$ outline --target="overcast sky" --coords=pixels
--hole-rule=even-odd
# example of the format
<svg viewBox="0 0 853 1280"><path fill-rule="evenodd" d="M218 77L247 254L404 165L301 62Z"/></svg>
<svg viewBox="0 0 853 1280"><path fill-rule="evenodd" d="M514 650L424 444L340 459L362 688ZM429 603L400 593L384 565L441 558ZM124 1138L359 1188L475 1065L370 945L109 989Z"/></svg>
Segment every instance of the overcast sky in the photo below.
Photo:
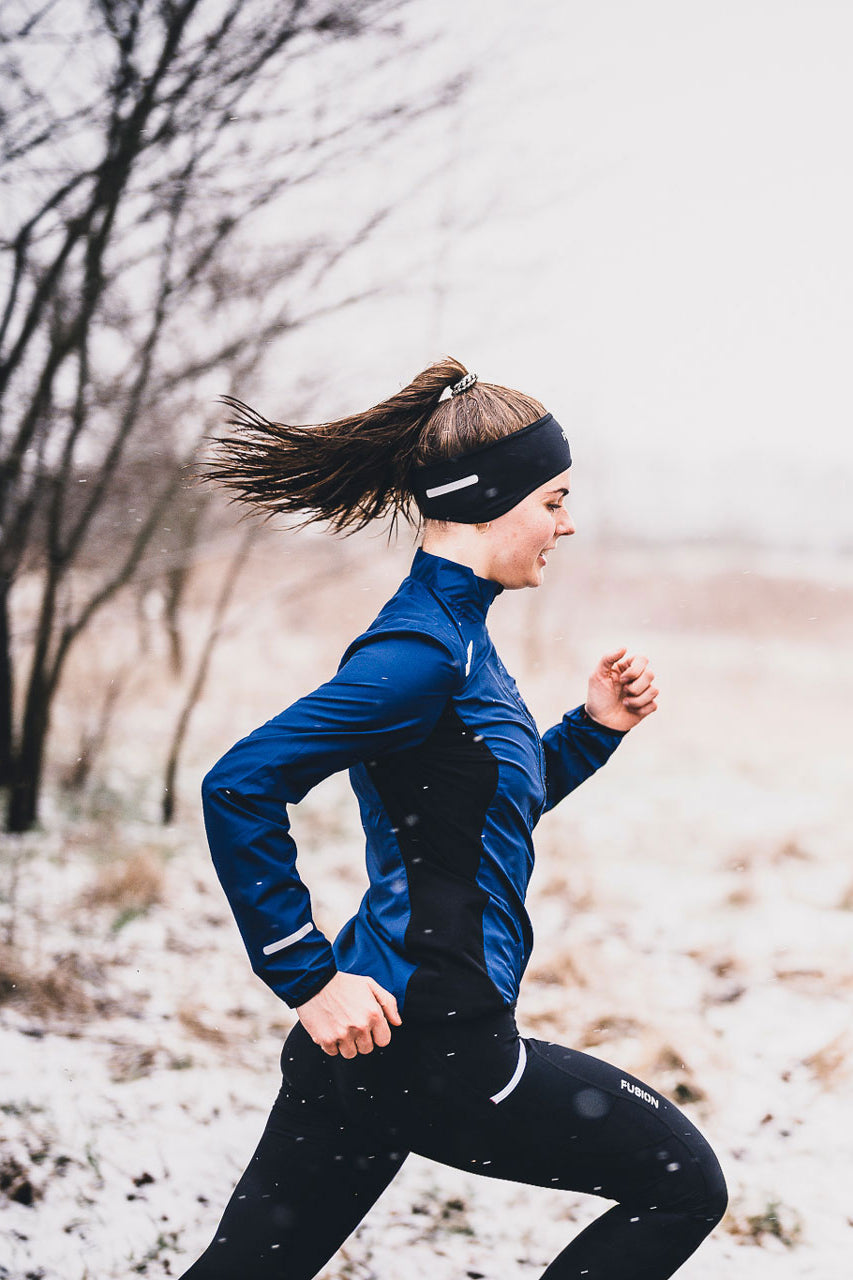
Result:
<svg viewBox="0 0 853 1280"><path fill-rule="evenodd" d="M542 399L567 427L574 447L576 501L590 525L646 536L674 535L724 540L745 536L768 544L853 549L851 352L853 348L853 189L853 6L846 0L586 0L432 0L415 5L419 20L440 37L416 74L402 58L395 74L415 93L427 71L471 64L474 80L460 102L399 149L379 150L338 192L346 202L370 202L418 177L428 154L430 178L349 269L357 285L392 274L391 292L358 316L346 312L291 347L292 357L324 383L326 417L389 393L436 356L451 352L486 379L519 387Z"/></svg>

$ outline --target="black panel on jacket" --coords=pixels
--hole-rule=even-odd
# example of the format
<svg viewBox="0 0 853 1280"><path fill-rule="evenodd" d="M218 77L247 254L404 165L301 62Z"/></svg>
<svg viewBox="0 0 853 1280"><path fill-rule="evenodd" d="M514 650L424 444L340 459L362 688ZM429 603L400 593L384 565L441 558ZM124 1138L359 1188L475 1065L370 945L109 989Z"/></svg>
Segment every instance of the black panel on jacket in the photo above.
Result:
<svg viewBox="0 0 853 1280"><path fill-rule="evenodd" d="M503 1007L503 1001L488 974L484 952L483 914L489 897L476 881L482 854L481 840L486 814L498 786L498 763L487 745L463 722L450 701L430 736L419 746L371 763L369 775L394 826L407 875L411 914L405 937L407 957L418 966L406 989L406 1017L444 1018L458 1007L469 1017ZM455 891L447 892L451 880Z"/></svg>

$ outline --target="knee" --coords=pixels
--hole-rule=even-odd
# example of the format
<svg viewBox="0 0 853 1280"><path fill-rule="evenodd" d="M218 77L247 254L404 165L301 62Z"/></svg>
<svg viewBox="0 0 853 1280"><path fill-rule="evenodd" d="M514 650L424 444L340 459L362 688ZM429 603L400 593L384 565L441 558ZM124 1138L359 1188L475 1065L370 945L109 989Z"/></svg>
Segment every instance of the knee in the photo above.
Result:
<svg viewBox="0 0 853 1280"><path fill-rule="evenodd" d="M693 1219L704 1224L706 1232L710 1232L724 1216L728 1205L728 1193L724 1174L715 1153L702 1136L697 1134L686 1166L687 1178L684 1189L685 1195L680 1207Z"/></svg>
<svg viewBox="0 0 853 1280"><path fill-rule="evenodd" d="M723 1218L728 1206L728 1191L723 1171L712 1149L709 1146L701 1163L702 1172L705 1184L705 1196L702 1208L703 1215L707 1219L709 1232Z"/></svg>
<svg viewBox="0 0 853 1280"><path fill-rule="evenodd" d="M657 1159L664 1161L665 1175L655 1180L654 1193L660 1208L684 1215L703 1225L707 1234L724 1216L728 1203L728 1195L724 1174L715 1153L702 1135L694 1131L689 1142L671 1143L657 1152Z"/></svg>

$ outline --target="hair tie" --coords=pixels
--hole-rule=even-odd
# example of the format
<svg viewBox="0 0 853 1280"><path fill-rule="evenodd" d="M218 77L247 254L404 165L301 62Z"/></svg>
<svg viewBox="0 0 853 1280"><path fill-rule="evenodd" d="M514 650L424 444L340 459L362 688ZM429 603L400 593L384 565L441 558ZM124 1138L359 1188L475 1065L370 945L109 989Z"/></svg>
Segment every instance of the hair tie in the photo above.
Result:
<svg viewBox="0 0 853 1280"><path fill-rule="evenodd" d="M475 373L467 373L460 381L450 387L450 393L451 397L455 397L468 389L477 382L478 375Z"/></svg>

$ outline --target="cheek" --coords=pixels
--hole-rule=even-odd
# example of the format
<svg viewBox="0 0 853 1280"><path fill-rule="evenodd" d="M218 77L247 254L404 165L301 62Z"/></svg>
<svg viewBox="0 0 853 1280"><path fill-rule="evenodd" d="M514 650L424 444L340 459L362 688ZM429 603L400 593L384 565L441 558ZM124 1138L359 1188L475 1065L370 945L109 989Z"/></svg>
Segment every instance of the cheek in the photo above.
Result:
<svg viewBox="0 0 853 1280"><path fill-rule="evenodd" d="M519 530L514 540L513 550L516 557L520 560L527 560L538 555L542 548L553 538L554 528L553 522L546 517L535 519L526 523L523 529Z"/></svg>
<svg viewBox="0 0 853 1280"><path fill-rule="evenodd" d="M529 529L528 543L538 551L545 545L553 541L556 525L555 514L543 509L535 521L531 522Z"/></svg>
<svg viewBox="0 0 853 1280"><path fill-rule="evenodd" d="M528 513L525 519L513 521L511 525L504 526L500 543L499 558L505 565L514 564L528 569L531 560L536 558L543 547L554 540L556 525L554 514L544 508Z"/></svg>

